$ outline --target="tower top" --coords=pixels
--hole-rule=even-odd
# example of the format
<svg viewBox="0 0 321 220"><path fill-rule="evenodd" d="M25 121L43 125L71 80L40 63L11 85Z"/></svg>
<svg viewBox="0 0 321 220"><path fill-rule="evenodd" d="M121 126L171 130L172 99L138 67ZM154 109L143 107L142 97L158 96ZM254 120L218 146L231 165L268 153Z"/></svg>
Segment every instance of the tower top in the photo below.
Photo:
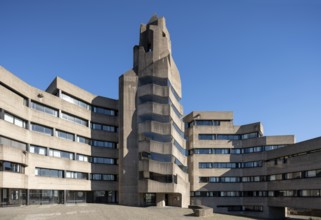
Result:
<svg viewBox="0 0 321 220"><path fill-rule="evenodd" d="M150 18L150 19L148 23L152 23L158 20L158 17L156 13Z"/></svg>

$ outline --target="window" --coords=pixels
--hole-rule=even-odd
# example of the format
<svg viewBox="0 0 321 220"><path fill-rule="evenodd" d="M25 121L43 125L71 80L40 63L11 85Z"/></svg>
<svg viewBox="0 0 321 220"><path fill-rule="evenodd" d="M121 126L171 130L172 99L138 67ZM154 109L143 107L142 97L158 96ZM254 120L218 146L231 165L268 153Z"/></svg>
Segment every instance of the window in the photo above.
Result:
<svg viewBox="0 0 321 220"><path fill-rule="evenodd" d="M216 183L220 182L220 178L218 177L209 177L209 182L214 183Z"/></svg>
<svg viewBox="0 0 321 220"><path fill-rule="evenodd" d="M17 148L22 150L26 150L27 146L27 144L21 142L8 138L1 136L0 137L0 144L5 145L7 145L11 147Z"/></svg>
<svg viewBox="0 0 321 220"><path fill-rule="evenodd" d="M301 190L300 192L300 196L303 197L320 197L320 190Z"/></svg>
<svg viewBox="0 0 321 220"><path fill-rule="evenodd" d="M184 139L185 139L185 135L183 131L179 128L177 124L173 121L172 124L176 132Z"/></svg>
<svg viewBox="0 0 321 220"><path fill-rule="evenodd" d="M315 177L316 177L317 172L315 171L317 170L312 170L310 171L306 171L304 175L306 178Z"/></svg>
<svg viewBox="0 0 321 220"><path fill-rule="evenodd" d="M80 100L71 96L66 94L67 93L62 93L61 96L62 99L70 103L75 104L79 106L88 110L92 109L91 108L91 106L83 101Z"/></svg>
<svg viewBox="0 0 321 220"><path fill-rule="evenodd" d="M88 121L84 119L80 118L76 116L75 116L62 112L61 115L62 118L71 122L85 126L88 126Z"/></svg>
<svg viewBox="0 0 321 220"><path fill-rule="evenodd" d="M92 146L99 147L112 148L116 148L116 144L117 145L115 142L105 141L93 140L92 142Z"/></svg>
<svg viewBox="0 0 321 220"><path fill-rule="evenodd" d="M53 129L42 125L31 123L31 130L34 131L48 135L52 136L53 134Z"/></svg>
<svg viewBox="0 0 321 220"><path fill-rule="evenodd" d="M117 180L116 175L112 174L101 174L93 173L95 174L91 174L91 180L102 181L115 181Z"/></svg>
<svg viewBox="0 0 321 220"><path fill-rule="evenodd" d="M63 171L61 170L50 169L42 168L35 168L35 175L37 176L54 177L59 178L63 178Z"/></svg>
<svg viewBox="0 0 321 220"><path fill-rule="evenodd" d="M231 148L230 151L231 154L241 154L242 153L241 149L235 148Z"/></svg>
<svg viewBox="0 0 321 220"><path fill-rule="evenodd" d="M91 140L88 138L80 136L77 136L77 140L78 142L90 145L91 144Z"/></svg>
<svg viewBox="0 0 321 220"><path fill-rule="evenodd" d="M196 120L195 123L196 126L218 126L220 125L220 121L214 120Z"/></svg>
<svg viewBox="0 0 321 220"><path fill-rule="evenodd" d="M163 154L151 152L141 152L140 155L140 159L148 159L157 161L167 163L173 162L174 163L184 172L187 172L187 166L185 166L175 157L169 154Z"/></svg>
<svg viewBox="0 0 321 220"><path fill-rule="evenodd" d="M240 182L240 178L238 177L221 177L220 180L221 178L221 182L229 183L233 183Z"/></svg>
<svg viewBox="0 0 321 220"><path fill-rule="evenodd" d="M286 173L285 175L285 179L300 179L301 177L301 172L294 172L292 173Z"/></svg>
<svg viewBox="0 0 321 220"><path fill-rule="evenodd" d="M92 163L103 164L108 164L112 165L116 164L116 159L112 158L96 157L92 157L91 160Z"/></svg>
<svg viewBox="0 0 321 220"><path fill-rule="evenodd" d="M274 175L270 175L268 178L269 181L273 181L282 180L283 178L282 179L282 174L276 174Z"/></svg>
<svg viewBox="0 0 321 220"><path fill-rule="evenodd" d="M240 135L228 134L218 134L217 136L217 140L238 140L240 139Z"/></svg>
<svg viewBox="0 0 321 220"><path fill-rule="evenodd" d="M257 138L258 137L258 133L256 131L255 133L251 133L245 134L242 135L241 138L242 139L244 140L245 139Z"/></svg>
<svg viewBox="0 0 321 220"><path fill-rule="evenodd" d="M174 139L173 142L174 142L174 146L178 149L181 154L185 156L188 156L188 151L184 148Z"/></svg>
<svg viewBox="0 0 321 220"><path fill-rule="evenodd" d="M24 166L20 164L6 161L0 161L0 171L5 171L19 173L24 173Z"/></svg>
<svg viewBox="0 0 321 220"><path fill-rule="evenodd" d="M283 147L283 145L266 145L268 146L264 146L265 151L268 151L277 149Z"/></svg>
<svg viewBox="0 0 321 220"><path fill-rule="evenodd" d="M177 118L181 118L184 116L182 114L176 107L172 102L170 99L168 101L171 107L172 110L173 108L174 113L179 117ZM166 104L165 102L164 104Z"/></svg>
<svg viewBox="0 0 321 220"><path fill-rule="evenodd" d="M78 172L70 171L66 171L66 178L77 179L83 179L87 180L88 178L88 174L86 173Z"/></svg>
<svg viewBox="0 0 321 220"><path fill-rule="evenodd" d="M210 163L200 162L199 164L199 168L203 169L208 168L212 168L212 163Z"/></svg>
<svg viewBox="0 0 321 220"><path fill-rule="evenodd" d="M109 125L94 123L92 123L92 129L95 130L101 130L109 132L117 132L117 128L118 127Z"/></svg>
<svg viewBox="0 0 321 220"><path fill-rule="evenodd" d="M95 106L92 108L93 112L97 113L102 114L113 116L116 116L117 115L117 111L115 110L105 108L96 106Z"/></svg>
<svg viewBox="0 0 321 220"><path fill-rule="evenodd" d="M199 136L199 140L215 140L215 135L209 134L199 134L198 138Z"/></svg>
<svg viewBox="0 0 321 220"><path fill-rule="evenodd" d="M153 102L161 104L167 104L169 103L169 99L168 97L164 97L155 95L143 95L145 96L140 96L138 100L138 104L141 104Z"/></svg>
<svg viewBox="0 0 321 220"><path fill-rule="evenodd" d="M61 158L66 158L72 160L74 159L74 154L70 152L60 151L61 150L50 149L49 152L49 156Z"/></svg>
<svg viewBox="0 0 321 220"><path fill-rule="evenodd" d="M246 168L257 167L261 167L262 165L262 161L252 161L250 162L230 162L200 162L199 164L199 168L203 169L204 168L223 168L227 169L236 168Z"/></svg>
<svg viewBox="0 0 321 220"><path fill-rule="evenodd" d="M26 128L26 124L27 124L25 120L19 118L6 112L4 114L4 120L8 122L23 128Z"/></svg>
<svg viewBox="0 0 321 220"><path fill-rule="evenodd" d="M213 153L216 154L229 154L229 149L212 149Z"/></svg>
<svg viewBox="0 0 321 220"><path fill-rule="evenodd" d="M52 115L56 117L58 116L58 111L53 108L49 107L39 103L37 103L33 101L31 101L31 108L35 109L35 110L39 111Z"/></svg>
<svg viewBox="0 0 321 220"><path fill-rule="evenodd" d="M60 131L58 130L56 131L57 133L57 137L71 141L74 141L74 134L69 133L64 131Z"/></svg>
<svg viewBox="0 0 321 220"><path fill-rule="evenodd" d="M240 196L240 192L238 191L221 191L220 194L221 197L239 197Z"/></svg>
<svg viewBox="0 0 321 220"><path fill-rule="evenodd" d="M76 156L76 160L86 162L90 161L89 160L89 156L78 154Z"/></svg>
<svg viewBox="0 0 321 220"><path fill-rule="evenodd" d="M194 154L212 154L212 149L208 148L200 148L192 150L194 151Z"/></svg>
<svg viewBox="0 0 321 220"><path fill-rule="evenodd" d="M32 153L42 155L46 155L47 153L47 148L38 146L31 145L29 148L29 152Z"/></svg>

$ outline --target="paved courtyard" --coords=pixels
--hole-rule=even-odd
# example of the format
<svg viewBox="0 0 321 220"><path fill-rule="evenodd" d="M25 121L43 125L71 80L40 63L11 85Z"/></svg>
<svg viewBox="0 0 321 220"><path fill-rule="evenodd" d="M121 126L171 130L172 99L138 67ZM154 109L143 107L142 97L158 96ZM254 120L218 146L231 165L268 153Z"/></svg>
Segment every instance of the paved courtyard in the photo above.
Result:
<svg viewBox="0 0 321 220"><path fill-rule="evenodd" d="M0 220L50 220L55 219L78 220L151 220L158 220L171 219L176 220L187 219L191 220L195 219L199 220L204 219L211 220L209 219L228 220L244 220L249 218L231 216L215 214L211 217L203 218L198 218L191 215L193 210L170 207L159 208L153 207L142 208L138 207L131 207L116 205L90 204L78 204L74 205L43 205L41 206L37 205L18 207L0 208Z"/></svg>
<svg viewBox="0 0 321 220"><path fill-rule="evenodd" d="M166 207L162 208L150 207L145 208L137 207L131 207L116 205L92 204L75 204L71 205L43 205L41 206L37 205L18 207L0 208L0 220L51 220L55 219L70 220L162 220L166 219L181 220L209 220L213 219L220 220L250 220L251 218L232 216L230 215L214 214L210 217L200 218L192 216L192 210L172 207ZM301 219L310 219L306 217ZM320 218L312 218L316 220Z"/></svg>

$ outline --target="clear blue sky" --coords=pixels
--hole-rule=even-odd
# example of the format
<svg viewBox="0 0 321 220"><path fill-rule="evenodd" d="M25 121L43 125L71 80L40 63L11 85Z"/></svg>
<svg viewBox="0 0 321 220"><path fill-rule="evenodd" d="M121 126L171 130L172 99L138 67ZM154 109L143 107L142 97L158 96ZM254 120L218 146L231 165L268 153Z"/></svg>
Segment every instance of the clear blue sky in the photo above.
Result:
<svg viewBox="0 0 321 220"><path fill-rule="evenodd" d="M118 99L118 77L132 67L132 48L138 41L140 23L146 23L154 13L165 17L171 35L173 56L180 71L183 87L183 102L185 114L195 110L218 111L234 111L235 124L244 124L261 121L264 126L266 135L295 134L298 141L321 136L321 0L201 0L197 1L169 0L107 0L19 0L0 0L0 65L4 67L31 85L44 90L55 77L59 76L92 93Z"/></svg>

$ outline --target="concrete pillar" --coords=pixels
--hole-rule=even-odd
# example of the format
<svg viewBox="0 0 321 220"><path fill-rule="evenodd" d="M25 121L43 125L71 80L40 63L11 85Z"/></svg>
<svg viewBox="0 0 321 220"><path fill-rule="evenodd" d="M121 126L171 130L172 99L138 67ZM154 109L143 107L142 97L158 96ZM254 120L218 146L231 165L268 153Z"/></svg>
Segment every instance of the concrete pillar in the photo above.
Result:
<svg viewBox="0 0 321 220"><path fill-rule="evenodd" d="M31 108L32 104L31 103L31 99L29 97L27 100L27 107Z"/></svg>
<svg viewBox="0 0 321 220"><path fill-rule="evenodd" d="M4 119L4 109L0 109L0 119Z"/></svg>
<svg viewBox="0 0 321 220"><path fill-rule="evenodd" d="M66 200L67 196L66 194L68 194L66 192L68 191L64 190L63 193L64 193L63 196L64 200L63 198L63 204L67 204Z"/></svg>
<svg viewBox="0 0 321 220"><path fill-rule="evenodd" d="M58 90L58 94L57 92L58 96L58 97L62 97L61 93L62 95L62 91L59 89Z"/></svg>
<svg viewBox="0 0 321 220"><path fill-rule="evenodd" d="M56 117L61 118L62 118L62 112L59 108L58 111L58 116Z"/></svg>
<svg viewBox="0 0 321 220"><path fill-rule="evenodd" d="M29 205L30 195L30 191L28 188L26 191L26 205Z"/></svg>
<svg viewBox="0 0 321 220"><path fill-rule="evenodd" d="M156 206L159 207L165 207L165 194L163 193L157 193L156 196Z"/></svg>

